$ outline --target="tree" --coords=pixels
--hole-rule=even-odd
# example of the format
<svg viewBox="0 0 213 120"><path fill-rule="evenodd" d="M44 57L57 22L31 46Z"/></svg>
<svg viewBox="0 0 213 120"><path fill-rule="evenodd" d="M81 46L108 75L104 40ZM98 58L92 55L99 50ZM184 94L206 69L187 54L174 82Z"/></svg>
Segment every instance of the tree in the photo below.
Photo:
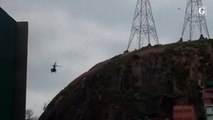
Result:
<svg viewBox="0 0 213 120"><path fill-rule="evenodd" d="M29 109L27 109L25 115L25 120L38 120L38 118L34 116L33 117L34 113L33 110Z"/></svg>
<svg viewBox="0 0 213 120"><path fill-rule="evenodd" d="M47 107L47 103L44 103L43 110L44 112Z"/></svg>

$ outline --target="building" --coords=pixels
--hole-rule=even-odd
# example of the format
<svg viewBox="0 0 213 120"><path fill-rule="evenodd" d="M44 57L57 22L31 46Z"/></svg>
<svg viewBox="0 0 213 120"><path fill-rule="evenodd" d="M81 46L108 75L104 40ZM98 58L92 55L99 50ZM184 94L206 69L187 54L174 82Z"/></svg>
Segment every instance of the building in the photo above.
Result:
<svg viewBox="0 0 213 120"><path fill-rule="evenodd" d="M211 88L207 88L209 89L205 89L204 92L204 101L205 105L213 105L213 89Z"/></svg>
<svg viewBox="0 0 213 120"><path fill-rule="evenodd" d="M205 80L205 89L203 91L203 97L204 101L205 111L206 120L213 120L213 81L211 81L207 80L206 82Z"/></svg>
<svg viewBox="0 0 213 120"><path fill-rule="evenodd" d="M196 114L193 106L187 105L175 105L173 109L173 120L196 120Z"/></svg>
<svg viewBox="0 0 213 120"><path fill-rule="evenodd" d="M17 22L11 17L1 8L0 9L0 65L0 97L1 95L0 104L1 107L0 112L0 116L1 120L24 120L25 118L25 112L26 92L26 81L27 59L27 50L28 28L28 23L26 22Z"/></svg>
<svg viewBox="0 0 213 120"><path fill-rule="evenodd" d="M206 116L206 120L213 120L213 105L207 105L205 106Z"/></svg>

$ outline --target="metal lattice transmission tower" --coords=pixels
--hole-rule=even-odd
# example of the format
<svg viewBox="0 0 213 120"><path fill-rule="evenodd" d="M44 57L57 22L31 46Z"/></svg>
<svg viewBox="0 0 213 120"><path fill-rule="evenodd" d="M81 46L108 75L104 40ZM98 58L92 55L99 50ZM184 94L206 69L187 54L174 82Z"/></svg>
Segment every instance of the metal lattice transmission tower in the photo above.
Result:
<svg viewBox="0 0 213 120"><path fill-rule="evenodd" d="M144 41L146 40L148 43L148 45L151 45L150 40L151 42L151 38L158 44L159 44L158 37L157 33L153 16L150 1L148 0L137 0L137 2L132 25L131 32L127 49L128 50L135 36L136 38L137 36L139 50L141 48Z"/></svg>
<svg viewBox="0 0 213 120"><path fill-rule="evenodd" d="M205 32L205 34L209 39L210 37L208 30L206 19L206 14L202 14L198 12L203 9L203 7L202 0L187 0L187 4L185 12L184 22L182 32L181 39L183 39L184 33L185 32L187 27L189 27L189 39L192 40L193 34L195 30L196 25L197 26L199 30L201 36L202 34L202 37ZM203 12L202 10L201 12Z"/></svg>

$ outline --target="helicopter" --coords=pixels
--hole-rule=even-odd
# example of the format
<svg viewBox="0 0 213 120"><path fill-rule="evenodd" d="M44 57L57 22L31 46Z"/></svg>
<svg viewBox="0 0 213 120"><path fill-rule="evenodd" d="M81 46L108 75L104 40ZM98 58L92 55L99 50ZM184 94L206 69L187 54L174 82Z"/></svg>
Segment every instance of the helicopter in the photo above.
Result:
<svg viewBox="0 0 213 120"><path fill-rule="evenodd" d="M63 67L58 65L57 65L56 61L52 66L54 67L52 68L51 69L51 73L56 73L57 72L56 67Z"/></svg>

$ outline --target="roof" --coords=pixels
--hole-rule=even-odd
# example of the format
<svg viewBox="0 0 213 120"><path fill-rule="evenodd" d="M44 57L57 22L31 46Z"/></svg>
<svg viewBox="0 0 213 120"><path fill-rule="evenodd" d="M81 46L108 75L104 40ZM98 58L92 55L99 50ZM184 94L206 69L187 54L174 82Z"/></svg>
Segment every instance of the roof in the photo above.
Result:
<svg viewBox="0 0 213 120"><path fill-rule="evenodd" d="M17 22L8 14L0 7L0 24L10 24L11 22L13 23Z"/></svg>

